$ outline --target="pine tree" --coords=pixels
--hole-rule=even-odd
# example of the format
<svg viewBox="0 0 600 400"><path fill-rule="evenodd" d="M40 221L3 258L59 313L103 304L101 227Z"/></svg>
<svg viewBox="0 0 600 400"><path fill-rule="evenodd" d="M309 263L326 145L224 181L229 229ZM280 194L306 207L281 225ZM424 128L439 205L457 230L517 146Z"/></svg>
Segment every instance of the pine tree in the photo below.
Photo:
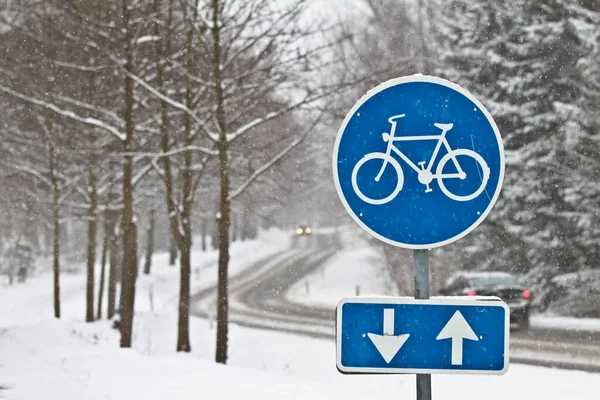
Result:
<svg viewBox="0 0 600 400"><path fill-rule="evenodd" d="M438 72L449 79L463 85L484 103L496 120L504 140L507 166L503 192L495 208L484 225L468 238L464 262L476 267L515 269L520 273L534 269L546 276L592 265L600 250L597 226L600 186L590 182L599 166L598 147L598 119L590 104L598 104L598 93L590 76L597 76L598 61L599 8L580 0L554 0L542 2L489 0L476 2L456 0L443 9L439 35L444 47L442 67Z"/></svg>

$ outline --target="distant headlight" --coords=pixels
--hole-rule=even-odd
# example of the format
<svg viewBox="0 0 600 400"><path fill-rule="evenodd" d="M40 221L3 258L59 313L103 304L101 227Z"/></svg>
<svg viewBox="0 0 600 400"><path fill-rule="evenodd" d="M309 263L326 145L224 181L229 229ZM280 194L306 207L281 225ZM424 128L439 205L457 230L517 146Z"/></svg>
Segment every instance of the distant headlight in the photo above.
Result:
<svg viewBox="0 0 600 400"><path fill-rule="evenodd" d="M297 234L300 235L303 233L303 229L302 228L298 228L296 231Z"/></svg>
<svg viewBox="0 0 600 400"><path fill-rule="evenodd" d="M305 233L310 234L312 232L311 228L308 227L305 229Z"/></svg>

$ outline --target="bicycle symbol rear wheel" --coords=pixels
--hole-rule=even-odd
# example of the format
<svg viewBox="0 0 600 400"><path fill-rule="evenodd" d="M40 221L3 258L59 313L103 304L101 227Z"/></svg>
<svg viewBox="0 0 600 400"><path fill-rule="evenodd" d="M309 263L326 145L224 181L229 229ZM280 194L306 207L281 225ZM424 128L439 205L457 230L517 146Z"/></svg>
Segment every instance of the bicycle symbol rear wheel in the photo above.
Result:
<svg viewBox="0 0 600 400"><path fill-rule="evenodd" d="M467 149L456 149L445 155L440 161L436 169L436 175L439 187L446 196L457 201L469 201L479 196L484 190L490 177L490 169L482 156L475 152ZM448 190L444 183L444 179L461 179L454 176L444 176L443 171L444 167L448 161L457 157L458 156L464 156L472 158L477 163L478 175L474 176L473 174L465 176L464 179L480 179L481 181L479 186L473 193L465 195L458 195L453 193Z"/></svg>
<svg viewBox="0 0 600 400"><path fill-rule="evenodd" d="M351 180L353 189L359 198L367 203L375 205L379 205L387 203L395 198L401 190L403 186L404 178L402 169L399 163L392 156L385 153L374 152L366 155L360 160L358 161L353 170ZM380 160L385 163L386 161L392 165L397 175L397 181L396 186L390 195L379 199L374 199L365 195L359 188L357 180L359 170L366 162L371 160ZM376 181L376 176L373 176L373 181Z"/></svg>

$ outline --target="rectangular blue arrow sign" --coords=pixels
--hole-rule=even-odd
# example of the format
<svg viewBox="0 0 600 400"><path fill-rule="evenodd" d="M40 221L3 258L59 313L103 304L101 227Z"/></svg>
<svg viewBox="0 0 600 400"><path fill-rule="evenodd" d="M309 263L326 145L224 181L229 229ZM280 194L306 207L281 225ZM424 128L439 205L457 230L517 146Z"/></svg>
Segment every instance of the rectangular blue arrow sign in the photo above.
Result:
<svg viewBox="0 0 600 400"><path fill-rule="evenodd" d="M509 307L498 298L487 298L483 300L456 298L445 298L426 300L417 300L410 298L369 298L355 297L341 300L336 309L336 335L337 369L344 373L448 373L471 374L503 374L508 370L509 322Z"/></svg>

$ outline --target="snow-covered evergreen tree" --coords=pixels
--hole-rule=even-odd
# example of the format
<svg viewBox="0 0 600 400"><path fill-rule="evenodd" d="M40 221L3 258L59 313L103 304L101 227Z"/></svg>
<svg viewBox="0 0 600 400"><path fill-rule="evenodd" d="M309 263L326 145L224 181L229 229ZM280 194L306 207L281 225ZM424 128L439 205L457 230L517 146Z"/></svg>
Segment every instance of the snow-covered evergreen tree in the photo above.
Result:
<svg viewBox="0 0 600 400"><path fill-rule="evenodd" d="M461 84L482 100L497 122L504 140L507 158L506 176L502 195L494 211L483 226L470 236L464 262L476 267L515 269L519 272L544 271L544 275L553 275L556 271L571 270L593 265L600 255L598 213L600 209L600 185L595 183L600 164L598 134L598 40L600 29L600 9L593 1L573 0L552 0L543 2L486 0L477 2L457 0L448 3L443 10L438 34L444 48L443 61L438 73Z"/></svg>

